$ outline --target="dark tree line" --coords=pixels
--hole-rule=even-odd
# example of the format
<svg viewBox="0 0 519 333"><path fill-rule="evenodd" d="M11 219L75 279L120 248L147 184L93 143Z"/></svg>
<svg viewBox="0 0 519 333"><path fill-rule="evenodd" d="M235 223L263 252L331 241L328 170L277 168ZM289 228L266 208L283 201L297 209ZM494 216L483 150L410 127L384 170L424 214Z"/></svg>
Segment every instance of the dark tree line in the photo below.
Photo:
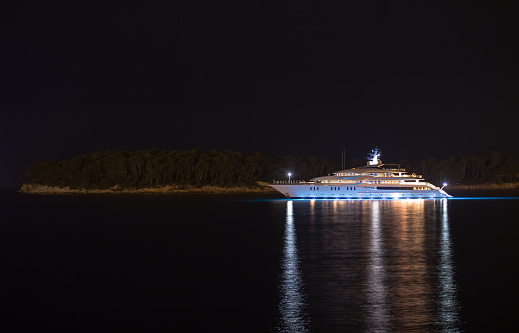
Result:
<svg viewBox="0 0 519 333"><path fill-rule="evenodd" d="M65 161L39 161L30 166L26 173L25 183L55 186L85 188L108 188L118 185L124 188L132 188L158 186L171 184L182 185L251 185L258 181L286 180L288 171L293 173L292 179L306 179L330 173L338 169L333 161L321 158L311 157L305 159L288 156L271 156L256 152L249 154L232 151L218 151L200 152L196 149L188 151L176 150L172 151L153 149L152 150L132 152L116 151L104 151L73 158Z"/></svg>
<svg viewBox="0 0 519 333"><path fill-rule="evenodd" d="M433 158L429 158L415 162L402 161L401 164L407 171L423 175L425 179L433 183L438 184L445 182L452 184L477 184L488 183L519 182L519 165L516 164L511 156L507 156L496 152L489 157L485 157L472 155L467 155L459 157L451 157L450 159L438 161Z"/></svg>
<svg viewBox="0 0 519 333"><path fill-rule="evenodd" d="M150 187L173 184L178 185L251 185L258 181L287 180L287 172L293 173L292 179L302 179L307 180L313 177L327 175L340 169L340 165L331 160L311 156L305 159L289 156L272 156L256 152L249 154L232 151L217 151L201 152L195 149L187 151L176 150L172 151L154 149L143 151L130 152L120 151L104 151L73 158L65 161L39 161L30 166L26 173L25 183L55 186L83 188L109 188L117 185L126 188ZM439 161L430 158L415 162L401 161L401 165L410 173L420 174L427 180L435 184L446 182L450 184L467 184L513 182L519 182L519 167L512 158L495 152L488 158L469 155ZM357 167L366 164L356 157L350 161L348 167Z"/></svg>
<svg viewBox="0 0 519 333"><path fill-rule="evenodd" d="M452 157L447 160L441 160L439 161L434 158L428 158L418 161L413 162L405 160L399 162L402 168L405 168L408 173L414 173L418 175L422 175L427 181L438 185L446 182L450 184L477 184L490 183L519 182L519 165L516 164L511 156L507 156L496 152L489 157L485 157L472 155L466 155L459 157ZM367 164L358 158L354 158L349 161L348 168L363 166Z"/></svg>
<svg viewBox="0 0 519 333"><path fill-rule="evenodd" d="M434 158L428 158L417 161L400 161L399 164L409 173L414 173L418 175L422 175L427 181L438 185L446 182L450 184L479 184L488 183L519 182L519 165L515 163L512 157L496 152L489 157L485 157L472 155L466 155L459 157L452 157L447 160L441 160L439 161ZM348 168L363 166L367 164L358 158L354 158L349 161Z"/></svg>

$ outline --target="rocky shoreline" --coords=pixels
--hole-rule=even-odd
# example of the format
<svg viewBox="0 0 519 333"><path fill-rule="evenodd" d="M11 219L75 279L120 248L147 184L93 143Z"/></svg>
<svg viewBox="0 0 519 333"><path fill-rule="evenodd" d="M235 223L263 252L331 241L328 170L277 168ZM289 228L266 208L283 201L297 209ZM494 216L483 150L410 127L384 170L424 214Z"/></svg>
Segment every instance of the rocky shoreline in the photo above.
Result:
<svg viewBox="0 0 519 333"><path fill-rule="evenodd" d="M242 194L246 193L251 194L272 194L278 192L270 187L262 185L254 186L238 186L234 187L214 186L203 186L199 187L187 186L176 186L172 185L146 188L121 188L117 186L107 189L90 189L50 186L31 184L23 184L18 192L26 194L59 195L86 194L198 194Z"/></svg>
<svg viewBox="0 0 519 333"><path fill-rule="evenodd" d="M250 186L203 186L199 187L191 186L170 185L164 186L144 188L121 188L117 186L107 189L90 189L50 186L34 184L23 184L18 192L26 194L40 194L57 195L80 194L197 194L242 194L246 193L253 194L274 194L278 192L263 182L258 182L258 185ZM457 191L500 190L519 190L519 183L503 183L499 184L460 185L448 185L445 189L448 193L450 190Z"/></svg>

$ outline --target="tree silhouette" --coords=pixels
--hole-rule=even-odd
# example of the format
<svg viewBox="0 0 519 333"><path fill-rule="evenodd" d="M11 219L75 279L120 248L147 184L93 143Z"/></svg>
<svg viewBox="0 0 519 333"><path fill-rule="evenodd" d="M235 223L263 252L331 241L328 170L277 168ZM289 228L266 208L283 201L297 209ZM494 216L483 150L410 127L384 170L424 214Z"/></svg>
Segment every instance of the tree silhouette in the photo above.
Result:
<svg viewBox="0 0 519 333"><path fill-rule="evenodd" d="M337 171L340 167L335 161L313 156L305 158L277 155L271 156L256 152L249 154L228 150L224 151L212 150L208 152L200 152L196 149L183 151L179 150L161 150L155 149L131 152L119 151L102 151L77 157L64 161L37 161L27 169L24 183L77 188L95 188L102 189L117 186L124 188L133 188L172 185L190 185L194 186L211 185L229 186L238 185L254 185L256 181L286 180L288 171L292 173L292 179L308 179ZM402 166L409 172L419 174L432 183L440 184L444 182L466 184L474 184L488 182L517 182L519 178L519 168L512 158L499 153L494 153L488 158L479 156L469 155L438 161L432 157L415 162L401 161ZM360 159L351 159L350 166L359 166Z"/></svg>

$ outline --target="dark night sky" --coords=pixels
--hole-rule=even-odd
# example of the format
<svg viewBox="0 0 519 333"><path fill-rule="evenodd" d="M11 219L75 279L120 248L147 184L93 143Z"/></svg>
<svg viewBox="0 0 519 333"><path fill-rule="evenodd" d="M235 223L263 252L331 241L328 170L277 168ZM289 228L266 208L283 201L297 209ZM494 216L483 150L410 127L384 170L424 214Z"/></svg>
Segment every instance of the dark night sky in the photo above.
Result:
<svg viewBox="0 0 519 333"><path fill-rule="evenodd" d="M302 156L315 155L340 159L341 147L345 146L350 157L361 157L376 145L382 148L384 162L430 157L442 158L471 153L484 156L497 151L518 157L516 112L519 70L517 45L518 13L512 2L484 1L224 1L111 1L79 3L75 1L18 1L0 6L0 186L20 186L26 166L39 159L64 159L101 150L178 149L229 149L247 152L257 151Z"/></svg>

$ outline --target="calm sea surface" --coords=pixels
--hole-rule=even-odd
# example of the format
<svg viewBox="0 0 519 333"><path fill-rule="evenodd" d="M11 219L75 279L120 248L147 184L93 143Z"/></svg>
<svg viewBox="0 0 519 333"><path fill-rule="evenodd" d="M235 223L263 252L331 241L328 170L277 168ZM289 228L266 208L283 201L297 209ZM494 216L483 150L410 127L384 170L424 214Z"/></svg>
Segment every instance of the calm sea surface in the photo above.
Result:
<svg viewBox="0 0 519 333"><path fill-rule="evenodd" d="M97 331L101 329L134 329L149 331L319 332L426 332L489 331L508 332L519 328L517 316L519 274L519 198L491 198L436 200L398 200L320 201L275 199L266 197L207 195L179 196L31 196L2 192L0 196L0 299L1 309L0 328L4 331L40 331L44 329L75 331Z"/></svg>

